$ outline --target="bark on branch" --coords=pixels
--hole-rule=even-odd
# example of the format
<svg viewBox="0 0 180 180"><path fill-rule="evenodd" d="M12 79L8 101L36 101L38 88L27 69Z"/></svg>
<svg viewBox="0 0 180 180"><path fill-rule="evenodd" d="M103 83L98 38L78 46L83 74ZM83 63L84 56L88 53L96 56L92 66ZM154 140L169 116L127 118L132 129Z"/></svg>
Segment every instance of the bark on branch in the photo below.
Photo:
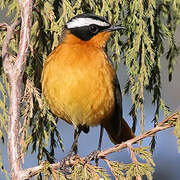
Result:
<svg viewBox="0 0 180 180"><path fill-rule="evenodd" d="M3 44L2 53L3 65L4 71L7 76L9 83L10 87L9 108L8 135L8 156L10 168L11 175L13 180L18 180L23 179L22 176L22 169L20 161L19 150L19 139L18 135L19 131L20 107L21 93L22 83L22 79L26 63L26 57L29 44L29 39L31 26L32 6L32 0L22 0L24 1L19 0L19 4L21 9L21 24L20 39L18 55L17 56L15 62L11 62L8 55L8 48L11 38L12 34L16 27L20 22L20 18L16 21L10 26L6 25L7 31Z"/></svg>

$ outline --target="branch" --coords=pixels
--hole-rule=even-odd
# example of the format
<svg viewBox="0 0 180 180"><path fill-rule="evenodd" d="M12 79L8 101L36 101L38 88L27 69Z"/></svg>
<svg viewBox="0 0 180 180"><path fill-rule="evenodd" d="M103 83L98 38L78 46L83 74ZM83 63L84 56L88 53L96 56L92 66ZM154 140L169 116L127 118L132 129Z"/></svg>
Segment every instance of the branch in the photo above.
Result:
<svg viewBox="0 0 180 180"><path fill-rule="evenodd" d="M115 180L118 180L118 178L114 172L114 171L111 165L110 166L110 161L108 159L104 158L103 160L106 162L113 175L115 178ZM123 180L124 180L124 179L123 178Z"/></svg>
<svg viewBox="0 0 180 180"><path fill-rule="evenodd" d="M12 34L17 26L19 25L21 21L20 22L20 18L19 18L10 26L5 23L3 23L2 22L1 27L5 27L7 28L7 32L2 45L2 57L4 69L5 73L8 74L8 70L9 72L12 67L10 66L12 65L9 59L8 58L8 49Z"/></svg>
<svg viewBox="0 0 180 180"><path fill-rule="evenodd" d="M106 156L111 153L120 151L121 150L128 147L128 144L132 145L133 144L147 137L149 137L160 131L170 128L174 126L175 126L175 122L176 120L179 116L179 114L177 113L175 113L165 119L161 122L154 128L148 131L141 135L134 137L134 138L127 141L123 143L116 145L113 147L106 150L100 152L98 155L99 158L102 158ZM173 122L168 124L168 122L169 122L171 121Z"/></svg>
<svg viewBox="0 0 180 180"><path fill-rule="evenodd" d="M139 172L138 165L138 160L137 160L135 152L134 152L132 147L131 144L127 144L128 149L129 148L131 155L132 162L136 165L136 180L142 180L142 179Z"/></svg>
<svg viewBox="0 0 180 180"><path fill-rule="evenodd" d="M80 158L78 155L74 155L76 156L72 156L69 161L67 160L68 161L64 160L64 159L57 163L49 164L49 168L52 169L61 169L61 168L74 165L76 161L75 161L77 157ZM46 162L42 162L39 166L34 166L36 167L29 168L25 170L24 170L23 174L23 178L26 179L32 178L32 177L36 175L40 172L41 172L42 169L44 169L44 164L45 166ZM82 161L84 159L83 157Z"/></svg>
<svg viewBox="0 0 180 180"><path fill-rule="evenodd" d="M20 38L19 49L18 54L14 63L10 61L10 59L8 55L8 49L12 34L16 27L16 26L20 24L20 19L14 22L11 26L7 26L6 24L1 25L4 26L6 25L7 30L7 33L4 40L3 45L2 52L3 66L4 70L9 82L10 87L9 108L8 134L8 155L10 168L11 176L13 180L18 180L22 179L22 168L20 163L19 146L19 140L18 135L19 135L20 113L20 103L21 97L22 79L26 63L26 57L29 44L29 39L31 26L32 6L32 0L22 0L24 1L19 0L19 4L21 9L21 18L22 20L21 25Z"/></svg>
<svg viewBox="0 0 180 180"><path fill-rule="evenodd" d="M128 147L129 149L131 146L131 145L145 138L155 134L155 133L172 127L175 126L175 121L176 123L177 118L179 118L179 114L178 113L174 113L174 114L170 116L157 125L158 126L154 128L139 136L136 136L136 137L121 144L117 145L113 147L100 152L98 155L98 158L103 158L101 159L105 160L105 156L111 153L116 152ZM23 177L26 179L30 178L36 175L43 169L44 169L44 163L43 163L38 166L33 167L25 170L24 171ZM62 160L61 162L50 164L49 167L51 169L60 169L64 167L65 166L70 166L74 165L76 161L74 160L78 157L77 156L73 156L70 160L71 161L66 161ZM134 163L137 163L137 160L133 153L132 154L132 159ZM83 160L82 161L86 159L86 157L85 157L81 159ZM172 123L168 124L168 123L172 121ZM140 179L140 176L136 177ZM78 158L80 158L79 155Z"/></svg>
<svg viewBox="0 0 180 180"><path fill-rule="evenodd" d="M0 29L5 30L7 29L8 25L7 23L0 23Z"/></svg>

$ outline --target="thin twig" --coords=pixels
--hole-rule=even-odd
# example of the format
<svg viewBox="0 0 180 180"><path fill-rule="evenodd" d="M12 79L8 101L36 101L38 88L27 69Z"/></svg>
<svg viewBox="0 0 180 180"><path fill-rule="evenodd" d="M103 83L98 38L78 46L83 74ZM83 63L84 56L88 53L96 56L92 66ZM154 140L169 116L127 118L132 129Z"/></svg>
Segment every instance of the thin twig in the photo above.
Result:
<svg viewBox="0 0 180 180"><path fill-rule="evenodd" d="M132 162L135 164L136 168L136 180L142 180L142 179L139 173L138 164L138 160L137 160L135 152L134 152L131 144L127 144L128 149L130 150Z"/></svg>
<svg viewBox="0 0 180 180"><path fill-rule="evenodd" d="M0 24L3 26L7 28L7 32L2 45L2 59L4 64L6 64L3 66L7 66L8 64L8 68L10 66L8 58L8 49L12 34L17 26L19 25L21 21L19 17L13 24L9 26L8 24L4 23ZM5 73L7 73L7 71L5 68Z"/></svg>
<svg viewBox="0 0 180 180"><path fill-rule="evenodd" d="M6 23L0 23L0 29L5 30L6 30L9 25Z"/></svg>
<svg viewBox="0 0 180 180"><path fill-rule="evenodd" d="M112 167L110 164L108 159L104 158L103 160L106 162L112 173L116 180L118 180L118 177L116 176Z"/></svg>
<svg viewBox="0 0 180 180"><path fill-rule="evenodd" d="M34 106L33 101L33 92L34 90L30 80L28 79L27 78L26 83L23 97L22 98L22 103L26 103L26 105L23 116L24 120L22 128L19 130L19 134L21 134L20 141L21 151L20 153L21 159L23 162L24 164L24 158L26 145L25 140L26 132L27 128L26 128L29 124L30 118L32 118L33 114L33 110Z"/></svg>

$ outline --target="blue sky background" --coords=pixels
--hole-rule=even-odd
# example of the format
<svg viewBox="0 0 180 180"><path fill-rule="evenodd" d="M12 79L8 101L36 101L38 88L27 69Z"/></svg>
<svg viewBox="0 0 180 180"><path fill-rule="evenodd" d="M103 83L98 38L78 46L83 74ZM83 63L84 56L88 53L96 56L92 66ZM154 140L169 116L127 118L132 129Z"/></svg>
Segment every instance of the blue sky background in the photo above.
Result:
<svg viewBox="0 0 180 180"><path fill-rule="evenodd" d="M176 142L176 138L173 134L173 128L161 132L157 133L156 138L157 142L156 147L153 154L153 158L156 164L155 172L153 176L155 180L180 180L180 155L178 152ZM162 87L162 96L166 104L170 107L172 112L174 112L180 109L180 84L179 80L180 76L180 57L175 65L173 75L172 82L168 82L168 63L166 59L165 60L165 53L161 58ZM90 133L86 134L82 133L79 140L79 153L81 156L85 156L97 148L98 141L99 135L100 127L95 127L90 129ZM60 120L59 119L58 127L60 130L61 135L65 148L64 154L59 147L55 152L56 156L56 161L60 160L67 155L73 141L73 127ZM147 93L145 96L145 122L146 124L145 129L148 130L154 126L151 122L154 112L154 108L151 104L151 96ZM126 163L130 162L130 155L127 149L123 149L120 153L114 153L108 156L109 159ZM131 99L130 95L125 95L127 96L123 96L123 101L124 117L131 125L132 120L128 113L131 107ZM122 89L125 85L127 78L127 74L126 69L121 62L117 73L118 74L121 86ZM37 159L35 154L28 153L25 157L25 162L23 166L25 168L35 166L37 165ZM2 156L5 167L9 170L8 162L7 149L3 144L1 144ZM105 132L103 138L102 150L113 146ZM180 26L179 26L175 37L177 44L180 45ZM9 19L5 19L4 12L0 12L0 23ZM149 144L152 138L148 138L143 141L143 147ZM6 180L2 172L0 172L0 180ZM101 160L99 164L106 167L104 163ZM161 113L160 120L163 120L163 113ZM139 136L140 130L135 133Z"/></svg>

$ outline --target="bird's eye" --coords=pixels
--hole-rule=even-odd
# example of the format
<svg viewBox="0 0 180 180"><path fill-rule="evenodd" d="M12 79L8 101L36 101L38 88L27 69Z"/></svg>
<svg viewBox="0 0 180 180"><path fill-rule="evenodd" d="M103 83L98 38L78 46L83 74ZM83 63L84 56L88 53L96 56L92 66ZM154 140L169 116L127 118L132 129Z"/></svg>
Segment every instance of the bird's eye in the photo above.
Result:
<svg viewBox="0 0 180 180"><path fill-rule="evenodd" d="M89 28L90 32L95 33L97 33L99 29L98 28L96 25L90 25Z"/></svg>

